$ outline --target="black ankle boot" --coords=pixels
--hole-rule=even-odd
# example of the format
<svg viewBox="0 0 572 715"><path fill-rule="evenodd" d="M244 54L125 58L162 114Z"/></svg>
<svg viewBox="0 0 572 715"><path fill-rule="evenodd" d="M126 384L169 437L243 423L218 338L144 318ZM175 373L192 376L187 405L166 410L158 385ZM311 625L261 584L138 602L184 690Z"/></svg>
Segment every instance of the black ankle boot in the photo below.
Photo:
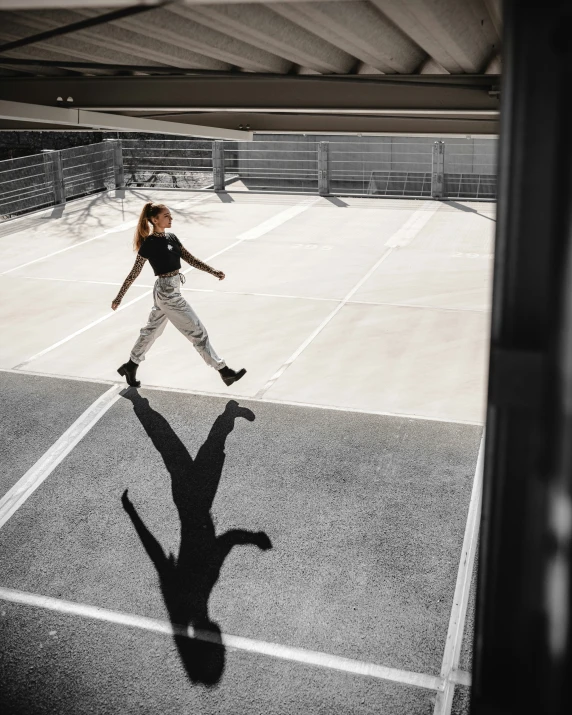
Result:
<svg viewBox="0 0 572 715"><path fill-rule="evenodd" d="M127 363L123 364L117 371L120 375L125 376L128 385L134 387L140 387L141 382L136 379L136 375L138 364L134 362L130 359Z"/></svg>
<svg viewBox="0 0 572 715"><path fill-rule="evenodd" d="M231 385L242 378L246 372L244 368L238 371L239 372L235 371L230 368L225 366L219 370L219 375L220 373L222 379L227 386Z"/></svg>

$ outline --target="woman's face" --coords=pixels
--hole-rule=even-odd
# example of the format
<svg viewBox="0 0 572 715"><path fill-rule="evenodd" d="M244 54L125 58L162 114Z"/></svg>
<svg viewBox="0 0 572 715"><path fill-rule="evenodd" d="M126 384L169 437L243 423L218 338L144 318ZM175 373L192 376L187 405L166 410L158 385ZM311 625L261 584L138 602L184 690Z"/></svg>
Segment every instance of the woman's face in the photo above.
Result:
<svg viewBox="0 0 572 715"><path fill-rule="evenodd" d="M161 232L168 228L170 228L172 223L172 217L169 210L166 206L165 208L161 209L158 215L152 218L152 222L156 231Z"/></svg>

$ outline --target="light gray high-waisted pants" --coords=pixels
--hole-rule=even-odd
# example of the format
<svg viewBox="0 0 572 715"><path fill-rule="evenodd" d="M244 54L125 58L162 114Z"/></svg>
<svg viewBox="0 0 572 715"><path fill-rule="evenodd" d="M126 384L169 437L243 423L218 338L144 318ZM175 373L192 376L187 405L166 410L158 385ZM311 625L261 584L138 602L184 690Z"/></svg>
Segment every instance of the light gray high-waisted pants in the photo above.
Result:
<svg viewBox="0 0 572 715"><path fill-rule="evenodd" d="M162 333L168 320L191 342L208 365L218 370L226 366L225 361L220 358L211 346L207 332L200 320L192 308L181 295L180 288L181 281L180 274L175 276L157 277L153 291L154 303L146 326L141 329L139 337L134 346L130 356L131 360L138 364L145 360L145 355L155 341Z"/></svg>

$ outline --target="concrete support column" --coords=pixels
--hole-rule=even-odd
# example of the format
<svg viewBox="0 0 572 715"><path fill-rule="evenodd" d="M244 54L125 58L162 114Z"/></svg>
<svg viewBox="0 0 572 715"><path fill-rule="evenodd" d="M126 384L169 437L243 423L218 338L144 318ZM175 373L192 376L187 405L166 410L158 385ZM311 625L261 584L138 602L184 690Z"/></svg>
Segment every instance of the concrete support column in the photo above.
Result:
<svg viewBox="0 0 572 715"><path fill-rule="evenodd" d="M213 174L214 190L217 192L221 192L225 190L225 177L224 154L224 142L220 140L214 140L212 146L212 156Z"/></svg>
<svg viewBox="0 0 572 715"><path fill-rule="evenodd" d="M330 195L330 143L326 141L318 143L318 191L319 195Z"/></svg>
<svg viewBox="0 0 572 715"><path fill-rule="evenodd" d="M46 173L47 180L52 182L55 204L64 204L66 201L61 154L59 151L51 150L43 150Z"/></svg>
<svg viewBox="0 0 572 715"><path fill-rule="evenodd" d="M444 194L444 159L445 145L443 141L436 141L433 143L432 160L431 194L433 198L443 198Z"/></svg>
<svg viewBox="0 0 572 715"><path fill-rule="evenodd" d="M532 714L569 715L572 711L572 224L572 141L569 115L564 108L570 96L570 0L547 3L541 8L535 0L506 0L503 4L503 62L498 199L496 225L486 440L473 665L471 715L523 715Z"/></svg>
<svg viewBox="0 0 572 715"><path fill-rule="evenodd" d="M124 172L122 148L122 142L118 139L105 139L104 141L111 143L113 146L113 162L116 188L124 188L125 181L124 180Z"/></svg>

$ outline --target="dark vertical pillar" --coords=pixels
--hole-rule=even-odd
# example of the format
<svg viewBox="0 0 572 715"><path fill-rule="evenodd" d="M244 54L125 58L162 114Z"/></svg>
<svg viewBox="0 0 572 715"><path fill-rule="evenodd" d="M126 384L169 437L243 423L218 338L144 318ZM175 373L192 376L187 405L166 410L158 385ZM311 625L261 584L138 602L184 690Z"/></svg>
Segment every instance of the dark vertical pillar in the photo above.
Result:
<svg viewBox="0 0 572 715"><path fill-rule="evenodd" d="M572 84L572 6L569 1L540 3L530 0L507 0L504 5L503 73L501 96L501 132L499 152L499 186L485 466L471 713L479 715L568 714L572 711L571 573L572 565L572 160L570 96Z"/></svg>

